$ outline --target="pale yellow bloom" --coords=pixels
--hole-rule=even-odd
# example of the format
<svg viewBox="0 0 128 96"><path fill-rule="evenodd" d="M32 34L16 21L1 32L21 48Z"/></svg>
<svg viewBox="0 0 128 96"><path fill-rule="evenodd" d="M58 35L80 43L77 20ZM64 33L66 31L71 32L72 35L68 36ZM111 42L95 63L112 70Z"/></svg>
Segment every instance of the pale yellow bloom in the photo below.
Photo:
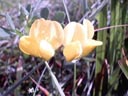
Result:
<svg viewBox="0 0 128 96"><path fill-rule="evenodd" d="M55 50L61 46L63 42L64 36L63 28L61 26L58 22L54 21L47 20L43 19L37 19L39 20L35 20L35 21L32 25L30 29L29 36L22 36L20 39L19 44L19 48L25 53L29 55L31 55L43 58L43 59L48 60L53 56L54 56L55 52Z"/></svg>
<svg viewBox="0 0 128 96"><path fill-rule="evenodd" d="M92 39L94 35L94 28L91 22L90 21L85 19L83 22L83 24L78 23L74 22L70 22L64 29L64 43L63 41L64 46L63 53L67 61L71 61L71 60L79 58L83 56L87 56L96 46L98 46L102 45L102 42L100 41L94 40Z"/></svg>
<svg viewBox="0 0 128 96"><path fill-rule="evenodd" d="M82 53L82 47L80 41L76 41L72 42L68 44L64 47L63 53L66 58L67 61L69 61L80 57Z"/></svg>
<svg viewBox="0 0 128 96"><path fill-rule="evenodd" d="M64 45L63 53L67 61L70 61L74 59L80 58L80 57L88 55L96 46L102 45L102 43L101 41L97 41L92 39L94 34L94 28L90 21L88 20L84 20L82 24L74 22L69 23L64 29L61 26L59 22L42 19L37 19L32 25L28 36L22 36L20 39L19 43L19 47L21 50L23 52L29 55L34 55L32 56L40 57L46 60L49 60L55 54L55 50L59 48L62 45Z"/></svg>

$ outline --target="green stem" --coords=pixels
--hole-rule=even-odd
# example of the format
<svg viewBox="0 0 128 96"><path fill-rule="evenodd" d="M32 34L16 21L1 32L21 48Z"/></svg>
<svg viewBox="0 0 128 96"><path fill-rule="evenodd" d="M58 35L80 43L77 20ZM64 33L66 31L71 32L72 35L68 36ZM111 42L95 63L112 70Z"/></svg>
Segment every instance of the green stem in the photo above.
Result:
<svg viewBox="0 0 128 96"><path fill-rule="evenodd" d="M54 85L55 83L56 88L60 94L60 96L65 96L65 95L57 79L53 73L48 63L47 62L46 60L45 63L45 64L50 74L52 79L53 79Z"/></svg>
<svg viewBox="0 0 128 96"><path fill-rule="evenodd" d="M73 94L71 95L76 96L75 88L76 86L76 61L74 64L74 77L73 88L73 92L72 90Z"/></svg>
<svg viewBox="0 0 128 96"><path fill-rule="evenodd" d="M65 3L65 0L63 0L63 2L66 13L68 21L69 22L70 22L70 18L69 13L67 7Z"/></svg>
<svg viewBox="0 0 128 96"><path fill-rule="evenodd" d="M42 72L37 84L33 94L33 96L37 95L36 94L37 88L38 88L38 84L40 84L40 83L45 71L46 71L46 66Z"/></svg>

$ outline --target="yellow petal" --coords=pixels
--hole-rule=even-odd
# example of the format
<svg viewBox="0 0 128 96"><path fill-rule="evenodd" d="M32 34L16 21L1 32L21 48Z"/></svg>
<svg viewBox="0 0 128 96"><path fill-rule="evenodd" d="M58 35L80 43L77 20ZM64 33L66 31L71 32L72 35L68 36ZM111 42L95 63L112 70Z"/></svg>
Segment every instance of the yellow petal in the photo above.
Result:
<svg viewBox="0 0 128 96"><path fill-rule="evenodd" d="M64 43L63 41L64 45L70 44L68 43L71 43L75 30L76 24L75 22L72 22L68 24L67 25L64 29Z"/></svg>
<svg viewBox="0 0 128 96"><path fill-rule="evenodd" d="M29 36L36 40L37 40L37 42L43 39L47 40L51 38L50 27L51 22L48 21L48 23L46 20L42 19L39 19L35 20L30 29Z"/></svg>
<svg viewBox="0 0 128 96"><path fill-rule="evenodd" d="M52 44L53 48L56 49L61 46L64 38L64 32L62 26L60 25L61 24L55 21L52 21L43 19L39 19L35 21L32 25L30 29L30 31L29 35L33 38L38 42L42 41L40 40L45 40Z"/></svg>
<svg viewBox="0 0 128 96"><path fill-rule="evenodd" d="M70 43L72 41L81 41L79 42L83 45L87 38L87 32L86 28L82 25L78 23L74 22L72 22L68 24L64 29L64 35L65 35L64 39L64 43L65 45Z"/></svg>
<svg viewBox="0 0 128 96"><path fill-rule="evenodd" d="M63 53L67 61L72 61L70 60L76 59L80 57L82 53L82 47L80 42L78 41L74 41L76 42L73 42L65 46L63 50Z"/></svg>
<svg viewBox="0 0 128 96"><path fill-rule="evenodd" d="M39 56L39 52L38 45L33 39L28 36L23 36L20 38L19 45L20 50L26 54L36 56L38 57Z"/></svg>
<svg viewBox="0 0 128 96"><path fill-rule="evenodd" d="M52 21L51 25L50 29L51 28L50 30L52 38L49 40L48 40L55 50L56 49L58 48L62 45L64 37L64 32L62 26L60 25L61 24L55 21Z"/></svg>
<svg viewBox="0 0 128 96"><path fill-rule="evenodd" d="M80 42L82 45L83 46L87 38L87 32L86 28L82 27L84 26L78 23L76 23L75 31L74 34L72 42L73 41L78 41L76 40L80 41Z"/></svg>
<svg viewBox="0 0 128 96"><path fill-rule="evenodd" d="M94 26L93 25L89 20L85 19L84 18L83 23L84 27L87 29L88 39L89 39L93 38L94 34Z"/></svg>
<svg viewBox="0 0 128 96"><path fill-rule="evenodd" d="M46 59L44 60L49 60L50 58L54 56L55 52L53 48L50 43L49 43L45 40L41 40L40 45L40 50L41 58Z"/></svg>
<svg viewBox="0 0 128 96"><path fill-rule="evenodd" d="M98 46L102 45L102 42L100 41L98 41L90 39L88 40L87 40L83 48L83 51L82 56L86 56L91 52L92 52L95 47Z"/></svg>

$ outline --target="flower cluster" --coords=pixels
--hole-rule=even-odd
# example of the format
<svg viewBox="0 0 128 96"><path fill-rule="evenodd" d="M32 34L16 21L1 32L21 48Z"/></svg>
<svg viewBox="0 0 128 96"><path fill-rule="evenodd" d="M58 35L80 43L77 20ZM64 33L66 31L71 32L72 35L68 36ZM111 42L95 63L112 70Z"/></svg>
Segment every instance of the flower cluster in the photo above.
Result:
<svg viewBox="0 0 128 96"><path fill-rule="evenodd" d="M61 24L55 21L53 21L42 19L37 19L39 20L35 20L30 29L29 36L22 36L20 39L19 43L19 47L21 50L23 52L29 55L33 55L34 56L44 58L42 59L48 60L55 55L55 50L56 50L62 45L64 46L63 51L63 53L67 61L70 61L74 59L80 58L80 57L88 55L96 46L98 46L102 45L102 42L100 41L93 40L92 38L94 34L94 28L90 21L85 19L82 24L75 22L71 22L67 25L66 25L64 29L62 28Z"/></svg>
<svg viewBox="0 0 128 96"><path fill-rule="evenodd" d="M32 25L30 29L29 36L23 36L20 38L19 47L23 52L29 55L34 55L32 56L40 57L46 60L49 60L53 55L54 57L55 51L56 49L62 45L64 37L64 34L63 29L59 23L55 21L52 21L43 19L39 19L35 21Z"/></svg>

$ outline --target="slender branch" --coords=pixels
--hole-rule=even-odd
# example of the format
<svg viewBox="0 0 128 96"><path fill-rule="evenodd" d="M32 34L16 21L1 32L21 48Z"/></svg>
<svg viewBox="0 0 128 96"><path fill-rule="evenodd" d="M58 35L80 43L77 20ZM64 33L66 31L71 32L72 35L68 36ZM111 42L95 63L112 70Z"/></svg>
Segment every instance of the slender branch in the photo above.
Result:
<svg viewBox="0 0 128 96"><path fill-rule="evenodd" d="M109 0L106 0L102 1L103 2L99 5L101 6L97 6L99 7L95 10L91 12L92 11L89 11L86 13L85 14L79 21L80 23L86 18L90 19L91 21L95 16L95 15L101 11L103 7L107 4ZM90 14L90 15L89 16L89 14Z"/></svg>
<svg viewBox="0 0 128 96"><path fill-rule="evenodd" d="M42 0L37 0L37 1L34 8L31 8L29 16L30 17L30 21L33 17L34 13L39 6L41 4Z"/></svg>
<svg viewBox="0 0 128 96"><path fill-rule="evenodd" d="M42 72L37 84L33 94L33 96L37 95L36 94L36 93L38 86L40 83L45 71L46 71L46 66Z"/></svg>
<svg viewBox="0 0 128 96"><path fill-rule="evenodd" d="M30 76L29 78L32 80L41 91L44 92L45 95L48 96L49 96L50 92L49 94L48 90L43 87L38 84L40 83L38 83Z"/></svg>
<svg viewBox="0 0 128 96"><path fill-rule="evenodd" d="M73 89L72 92L73 90L72 96L76 96L76 62L75 60L74 67L74 76L73 85Z"/></svg>
<svg viewBox="0 0 128 96"><path fill-rule="evenodd" d="M103 0L105 1L101 1L103 2L99 5L101 6L98 6L97 10L95 10L89 15L89 19L93 19L97 13L99 13L108 2L108 0Z"/></svg>
<svg viewBox="0 0 128 96"><path fill-rule="evenodd" d="M70 22L70 18L69 13L67 7L65 3L65 0L63 0L63 2L66 13L68 21L69 22Z"/></svg>
<svg viewBox="0 0 128 96"><path fill-rule="evenodd" d="M65 95L57 79L53 73L48 63L45 61L45 64L51 76L51 77L53 80L56 87L56 88L60 94L60 96L65 96Z"/></svg>
<svg viewBox="0 0 128 96"><path fill-rule="evenodd" d="M119 27L127 27L128 25L128 24L124 24L126 25L117 25L106 27L95 29L95 33L97 31L107 30L108 29Z"/></svg>

